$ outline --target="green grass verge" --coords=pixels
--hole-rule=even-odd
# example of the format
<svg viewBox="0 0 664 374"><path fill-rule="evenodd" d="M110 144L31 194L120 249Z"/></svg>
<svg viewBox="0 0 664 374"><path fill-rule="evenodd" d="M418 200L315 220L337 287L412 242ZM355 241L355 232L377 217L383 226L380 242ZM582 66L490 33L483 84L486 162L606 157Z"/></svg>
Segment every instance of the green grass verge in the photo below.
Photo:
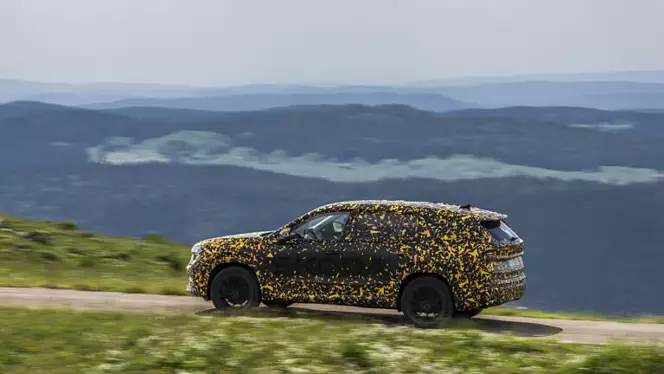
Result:
<svg viewBox="0 0 664 374"><path fill-rule="evenodd" d="M551 340L489 335L463 330L424 330L375 324L357 323L349 320L323 321L300 318L275 317L273 313L264 312L253 315L206 316L96 312L79 312L68 310L31 310L19 308L0 308L0 372L71 373L278 373L297 372L437 373L446 372L469 373L664 373L664 347L653 345L616 345L594 346L565 344Z"/></svg>
<svg viewBox="0 0 664 374"><path fill-rule="evenodd" d="M123 238L103 236L81 231L72 223L55 223L28 221L0 215L0 286L65 288L87 290L158 293L165 294L185 294L186 274L185 268L190 255L188 246L172 244L168 239L154 235L149 235L144 239Z"/></svg>
<svg viewBox="0 0 664 374"><path fill-rule="evenodd" d="M79 230L74 222L53 223L31 221L0 215L0 286L62 288L84 290L156 293L160 294L185 295L186 274L185 267L190 255L188 246L170 243L168 239L155 235L147 235L144 239L124 238L97 235ZM585 314L554 313L504 308L492 308L481 313L485 315L497 315L562 319L605 320L618 320L624 322L653 323L664 323L664 316L636 318L626 318Z"/></svg>
<svg viewBox="0 0 664 374"><path fill-rule="evenodd" d="M589 313L550 312L546 312L542 311L525 309L519 309L500 307L490 308L482 312L481 315L513 316L518 317L543 318L550 319L573 320L602 321L613 321L627 323L662 324L664 324L664 316L651 316L631 317L612 316L600 315Z"/></svg>

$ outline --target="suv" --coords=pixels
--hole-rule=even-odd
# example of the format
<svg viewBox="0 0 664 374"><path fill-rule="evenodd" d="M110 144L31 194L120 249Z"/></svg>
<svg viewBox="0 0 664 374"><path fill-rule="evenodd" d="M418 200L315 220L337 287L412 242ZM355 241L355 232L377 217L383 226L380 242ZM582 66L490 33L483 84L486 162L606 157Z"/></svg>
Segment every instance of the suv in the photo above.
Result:
<svg viewBox="0 0 664 374"><path fill-rule="evenodd" d="M455 316L473 317L485 308L521 298L525 291L523 256L523 242L506 223L506 215L469 206L460 206L438 203L399 201L353 201L329 204L312 210L277 230L226 236L204 240L194 245L187 269L189 277L187 292L212 301L216 308L257 306L262 302L267 305L284 307L294 303L322 303L397 309L418 327L432 327Z"/></svg>

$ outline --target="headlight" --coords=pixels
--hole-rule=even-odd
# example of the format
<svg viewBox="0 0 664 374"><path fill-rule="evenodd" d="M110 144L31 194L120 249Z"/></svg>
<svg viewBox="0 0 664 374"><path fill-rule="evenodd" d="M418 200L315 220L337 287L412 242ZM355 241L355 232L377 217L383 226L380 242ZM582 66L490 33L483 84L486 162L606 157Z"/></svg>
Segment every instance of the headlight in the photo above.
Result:
<svg viewBox="0 0 664 374"><path fill-rule="evenodd" d="M194 245L191 249L191 253L195 255L196 255L203 251L203 247L204 246L196 244L198 245Z"/></svg>
<svg viewBox="0 0 664 374"><path fill-rule="evenodd" d="M189 262L187 266L187 271L189 271L190 267L198 260L198 256L203 250L203 246L201 245L195 244L191 249L191 256Z"/></svg>

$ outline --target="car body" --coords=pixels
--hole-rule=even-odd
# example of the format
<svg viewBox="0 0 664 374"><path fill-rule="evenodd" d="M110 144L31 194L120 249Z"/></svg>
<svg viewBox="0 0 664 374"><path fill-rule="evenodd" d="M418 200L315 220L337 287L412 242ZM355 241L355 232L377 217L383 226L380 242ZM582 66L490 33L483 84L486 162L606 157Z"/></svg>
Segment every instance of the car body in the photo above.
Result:
<svg viewBox="0 0 664 374"><path fill-rule="evenodd" d="M523 242L506 223L506 215L473 207L428 202L368 200L333 203L314 209L277 230L225 236L204 240L194 245L188 269L189 280L187 286L188 293L211 300L211 282L218 272L229 266L241 266L256 276L262 302L303 303L326 303L368 307L402 309L401 296L407 284L418 277L425 276L443 281L451 292L454 313L466 312L474 314L485 308L521 298L525 291L525 277L523 261Z"/></svg>

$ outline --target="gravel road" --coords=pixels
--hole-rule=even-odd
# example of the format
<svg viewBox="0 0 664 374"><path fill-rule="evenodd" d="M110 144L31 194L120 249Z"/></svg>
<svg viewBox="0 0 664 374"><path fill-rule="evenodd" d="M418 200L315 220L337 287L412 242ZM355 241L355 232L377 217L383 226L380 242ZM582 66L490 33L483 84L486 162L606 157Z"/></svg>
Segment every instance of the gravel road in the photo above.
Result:
<svg viewBox="0 0 664 374"><path fill-rule="evenodd" d="M39 308L65 307L80 310L156 311L168 311L215 315L212 304L195 297L82 291L34 288L0 288L0 305ZM473 327L488 333L510 334L535 338L554 337L566 342L593 344L600 344L614 340L664 343L664 324L641 324L571 320L561 320L515 317L491 316L479 316L467 322ZM299 318L330 319L348 317L360 317L386 324L406 324L399 311L312 304L297 304L283 310L273 312Z"/></svg>

